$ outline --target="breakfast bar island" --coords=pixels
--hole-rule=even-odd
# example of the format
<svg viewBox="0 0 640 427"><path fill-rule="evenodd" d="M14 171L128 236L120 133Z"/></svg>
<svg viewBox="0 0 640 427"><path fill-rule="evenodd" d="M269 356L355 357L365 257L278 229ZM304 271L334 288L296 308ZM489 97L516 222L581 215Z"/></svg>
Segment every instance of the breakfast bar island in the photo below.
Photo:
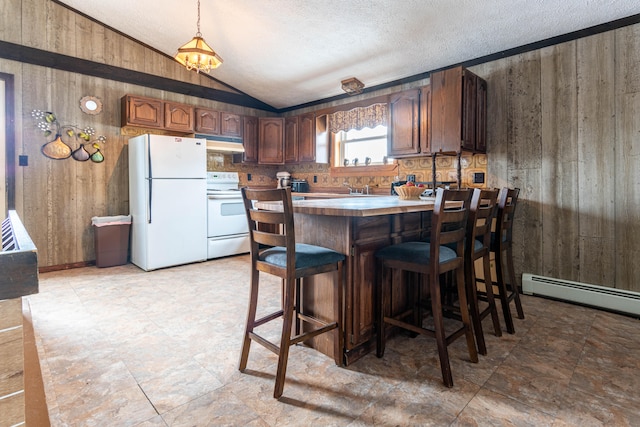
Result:
<svg viewBox="0 0 640 427"><path fill-rule="evenodd" d="M355 196L329 199L293 200L296 242L324 246L346 255L344 270L344 314L342 332L344 336L343 362L348 365L369 352L375 349L375 281L376 265L375 254L377 250L388 245L428 237L435 198L430 197L413 200L401 200L396 196ZM320 318L334 319L333 301L336 297L333 276L329 273L308 279L302 289L302 311ZM333 357L333 335L324 334L313 339L309 344L323 353ZM394 309L401 309L406 301L402 277L393 277Z"/></svg>

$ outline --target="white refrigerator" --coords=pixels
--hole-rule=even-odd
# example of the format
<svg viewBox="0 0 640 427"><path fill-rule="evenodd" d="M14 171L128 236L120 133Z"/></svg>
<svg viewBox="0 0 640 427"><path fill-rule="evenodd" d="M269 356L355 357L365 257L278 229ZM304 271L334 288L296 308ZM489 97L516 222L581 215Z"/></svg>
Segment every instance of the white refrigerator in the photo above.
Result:
<svg viewBox="0 0 640 427"><path fill-rule="evenodd" d="M146 271L177 265L207 260L207 248L206 140L200 139L147 134L129 139L129 186L130 212L132 220L131 262Z"/></svg>

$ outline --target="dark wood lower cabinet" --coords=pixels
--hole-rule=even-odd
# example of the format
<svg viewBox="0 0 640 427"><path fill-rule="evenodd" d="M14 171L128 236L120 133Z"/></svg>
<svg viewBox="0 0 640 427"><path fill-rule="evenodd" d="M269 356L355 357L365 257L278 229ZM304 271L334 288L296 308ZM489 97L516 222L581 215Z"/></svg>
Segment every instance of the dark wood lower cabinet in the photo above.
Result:
<svg viewBox="0 0 640 427"><path fill-rule="evenodd" d="M343 323L342 331L345 345L343 351L344 361L348 365L375 349L375 308L376 262L375 253L381 248L394 243L418 239L425 235L424 219L430 212L419 212L403 214L362 217L349 217L295 214L296 241L324 246L345 254L347 258L344 266ZM303 288L302 305L304 312L325 319L333 319L334 277L330 272L314 277L306 282ZM404 291L404 276L398 275L393 278L394 296L394 306L398 310L402 310L408 299ZM333 357L333 334L324 334L313 339L310 345L323 353Z"/></svg>

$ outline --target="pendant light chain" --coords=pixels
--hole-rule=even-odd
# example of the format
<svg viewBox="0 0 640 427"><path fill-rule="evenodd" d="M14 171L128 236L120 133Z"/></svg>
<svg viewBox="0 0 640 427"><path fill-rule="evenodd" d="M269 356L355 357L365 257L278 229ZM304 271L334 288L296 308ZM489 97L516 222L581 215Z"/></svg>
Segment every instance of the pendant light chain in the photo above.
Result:
<svg viewBox="0 0 640 427"><path fill-rule="evenodd" d="M200 31L200 0L198 0L197 3L197 32L196 36L201 37L202 35Z"/></svg>

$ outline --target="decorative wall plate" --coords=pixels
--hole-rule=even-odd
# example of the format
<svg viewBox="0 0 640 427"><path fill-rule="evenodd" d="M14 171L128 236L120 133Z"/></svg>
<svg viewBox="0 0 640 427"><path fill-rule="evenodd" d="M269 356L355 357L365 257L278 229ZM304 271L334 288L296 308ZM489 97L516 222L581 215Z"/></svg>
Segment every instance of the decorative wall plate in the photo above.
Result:
<svg viewBox="0 0 640 427"><path fill-rule="evenodd" d="M80 99L80 108L84 113L92 115L96 115L102 112L102 101L98 98L94 96L86 96Z"/></svg>

